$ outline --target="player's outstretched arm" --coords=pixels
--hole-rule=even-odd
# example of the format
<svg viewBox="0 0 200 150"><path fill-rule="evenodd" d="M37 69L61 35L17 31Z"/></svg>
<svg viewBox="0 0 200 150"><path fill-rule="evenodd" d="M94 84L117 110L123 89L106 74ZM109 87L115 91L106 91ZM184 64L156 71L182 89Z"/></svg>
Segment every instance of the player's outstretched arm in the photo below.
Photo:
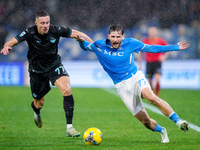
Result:
<svg viewBox="0 0 200 150"><path fill-rule="evenodd" d="M73 38L77 39L75 38L80 37L82 37L87 41L91 43L94 43L92 39L85 34L79 31L75 30L72 29L72 32L70 37Z"/></svg>
<svg viewBox="0 0 200 150"><path fill-rule="evenodd" d="M14 45L18 44L18 40L17 42L16 38L14 38L4 44L4 48L0 51L0 53L3 53L3 55L8 55L10 50L11 50Z"/></svg>
<svg viewBox="0 0 200 150"><path fill-rule="evenodd" d="M145 44L144 47L139 51L145 52L156 53L163 52L178 51L183 50L189 47L189 44L185 42L180 42L174 45L162 46L164 45L151 45Z"/></svg>
<svg viewBox="0 0 200 150"><path fill-rule="evenodd" d="M90 46L88 45L92 45L94 44L87 41L82 37L81 37L78 36L74 38L78 41L81 48L86 51L93 51L92 47L94 46Z"/></svg>
<svg viewBox="0 0 200 150"><path fill-rule="evenodd" d="M182 50L183 50L189 47L189 44L185 42L181 42L183 41L177 43L181 51Z"/></svg>

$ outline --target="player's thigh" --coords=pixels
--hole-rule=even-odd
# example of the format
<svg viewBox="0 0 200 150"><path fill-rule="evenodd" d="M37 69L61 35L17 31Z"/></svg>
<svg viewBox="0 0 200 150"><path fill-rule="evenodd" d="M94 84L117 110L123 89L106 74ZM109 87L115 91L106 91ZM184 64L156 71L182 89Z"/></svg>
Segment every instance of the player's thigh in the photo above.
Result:
<svg viewBox="0 0 200 150"><path fill-rule="evenodd" d="M72 94L70 85L70 81L68 76L63 76L61 77L55 81L54 85L58 87L58 88L64 96L71 95Z"/></svg>
<svg viewBox="0 0 200 150"><path fill-rule="evenodd" d="M153 103L153 102L155 99L155 95L152 90L148 87L146 87L142 89L141 93L141 97L147 100L151 103Z"/></svg>
<svg viewBox="0 0 200 150"><path fill-rule="evenodd" d="M133 89L135 88L135 84L134 77L133 77L131 78L130 78L119 83L115 85L115 87L122 100L126 106L133 115L135 115L140 111L143 106L143 104L139 95L137 91L137 90Z"/></svg>
<svg viewBox="0 0 200 150"><path fill-rule="evenodd" d="M51 76L50 79L53 85L57 86L59 90L60 90L63 95L63 96L67 96L72 94L70 84L70 79L68 74L62 65L60 65L60 66L56 68L56 69L51 72Z"/></svg>
<svg viewBox="0 0 200 150"><path fill-rule="evenodd" d="M69 77L69 75L62 64L61 64L55 69L51 70L49 76L51 77L49 77L52 84L53 85L55 85L56 81L60 78L64 76L67 77L65 76ZM69 79L65 78L65 81L66 79L69 83Z"/></svg>
<svg viewBox="0 0 200 150"><path fill-rule="evenodd" d="M40 74L32 72L29 73L30 77L30 84L32 95L32 96L35 100L39 100L43 98L50 90L51 89L50 86L49 81L48 74L43 73L45 74L40 73Z"/></svg>

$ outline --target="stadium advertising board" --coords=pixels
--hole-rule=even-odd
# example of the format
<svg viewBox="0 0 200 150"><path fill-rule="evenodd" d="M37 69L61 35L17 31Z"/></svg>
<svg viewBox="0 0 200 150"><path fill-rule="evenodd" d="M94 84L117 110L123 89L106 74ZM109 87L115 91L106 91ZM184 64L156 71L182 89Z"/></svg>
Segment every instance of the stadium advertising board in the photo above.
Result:
<svg viewBox="0 0 200 150"><path fill-rule="evenodd" d="M170 60L163 62L161 82L161 88L172 88L193 89L200 89L200 61L195 60L185 61L173 61ZM98 61L64 61L63 63L66 69L70 76L71 86L74 87L92 87L107 88L114 87L113 82L101 66ZM27 63L21 62L11 62L7 63L3 62L0 62L0 86L18 86L29 85L29 78L27 68ZM143 62L143 71L145 74L145 65Z"/></svg>
<svg viewBox="0 0 200 150"><path fill-rule="evenodd" d="M104 71L100 65L99 62L95 61L83 61L67 62L67 61L63 63L65 67L70 76L70 83L72 87L113 87L113 85L112 81L109 77Z"/></svg>
<svg viewBox="0 0 200 150"><path fill-rule="evenodd" d="M162 88L187 88L191 89L200 88L200 61L193 60L195 61L189 60L191 61L167 61L163 62L162 72L161 83ZM71 82L71 86L74 87L114 87L112 81L100 65L99 62L94 61L83 61L69 62L65 61L64 65L70 76ZM143 73L145 69L145 64L143 62Z"/></svg>
<svg viewBox="0 0 200 150"><path fill-rule="evenodd" d="M24 69L24 62L0 62L0 86L23 86L24 84L25 75L23 74L25 74Z"/></svg>
<svg viewBox="0 0 200 150"><path fill-rule="evenodd" d="M189 89L200 88L200 61L194 60L190 60L186 61L167 61L163 63L163 74L161 80L161 86L164 88L187 88Z"/></svg>

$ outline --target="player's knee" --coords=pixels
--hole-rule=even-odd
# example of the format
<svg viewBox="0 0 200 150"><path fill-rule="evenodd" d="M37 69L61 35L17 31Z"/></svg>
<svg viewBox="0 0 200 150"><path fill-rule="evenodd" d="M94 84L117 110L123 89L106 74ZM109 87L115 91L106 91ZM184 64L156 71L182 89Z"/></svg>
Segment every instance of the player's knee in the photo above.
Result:
<svg viewBox="0 0 200 150"><path fill-rule="evenodd" d="M40 99L39 103L40 101L40 106L43 106L44 104L44 97L41 99Z"/></svg>
<svg viewBox="0 0 200 150"><path fill-rule="evenodd" d="M72 94L71 88L69 86L64 88L63 88L61 92L62 92L63 96L68 96Z"/></svg>
<svg viewBox="0 0 200 150"><path fill-rule="evenodd" d="M43 107L44 103L44 97L42 98L38 101L38 108L41 109Z"/></svg>
<svg viewBox="0 0 200 150"><path fill-rule="evenodd" d="M36 100L35 102L35 106L37 109L41 109L43 107L44 103L44 97L39 100Z"/></svg>

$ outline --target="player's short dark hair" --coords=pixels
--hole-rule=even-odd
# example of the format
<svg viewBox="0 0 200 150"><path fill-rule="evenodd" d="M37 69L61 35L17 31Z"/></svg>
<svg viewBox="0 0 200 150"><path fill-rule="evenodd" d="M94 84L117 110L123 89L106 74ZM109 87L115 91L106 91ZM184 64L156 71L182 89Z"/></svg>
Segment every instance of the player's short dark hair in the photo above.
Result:
<svg viewBox="0 0 200 150"><path fill-rule="evenodd" d="M122 36L124 34L124 30L122 26L118 24L114 24L116 25L112 25L109 30L109 34L114 31L117 31L122 33Z"/></svg>
<svg viewBox="0 0 200 150"><path fill-rule="evenodd" d="M36 18L41 17L45 17L50 15L45 11L41 10L43 11L40 11L36 12Z"/></svg>

